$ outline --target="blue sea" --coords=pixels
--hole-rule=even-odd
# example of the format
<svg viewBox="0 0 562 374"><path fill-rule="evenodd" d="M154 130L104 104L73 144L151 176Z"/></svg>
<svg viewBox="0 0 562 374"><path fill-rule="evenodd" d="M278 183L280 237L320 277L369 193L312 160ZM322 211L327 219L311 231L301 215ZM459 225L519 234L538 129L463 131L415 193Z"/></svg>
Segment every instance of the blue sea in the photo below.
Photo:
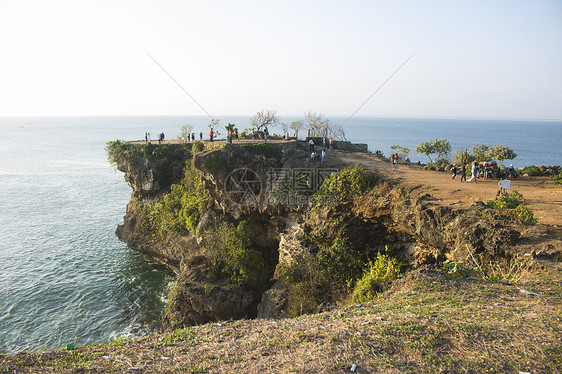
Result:
<svg viewBox="0 0 562 374"><path fill-rule="evenodd" d="M155 117L60 117L0 118L0 210L0 353L59 348L68 344L75 345L106 341L123 336L132 337L158 331L167 294L173 275L149 258L131 250L115 236L115 227L121 223L131 191L121 172L111 169L103 147L108 140L143 140L145 132L150 132L153 139L162 131L168 139L176 137L182 125L190 124L207 136L209 119L204 117L159 116ZM455 151L468 148L478 142L490 145L501 144L512 147L519 156L511 162L516 166L562 164L562 122L546 121L473 120L374 118L354 118L345 124L347 139L356 142L367 143L371 151L379 150L388 155L393 144L409 147L413 151L421 141L437 138L447 138ZM234 123L241 129L248 127L248 117L220 117L221 124ZM412 154L410 160L426 162L425 156ZM331 118L334 123L343 123L346 118ZM296 117L282 117L285 122L301 119ZM283 133L278 126L272 132Z"/></svg>

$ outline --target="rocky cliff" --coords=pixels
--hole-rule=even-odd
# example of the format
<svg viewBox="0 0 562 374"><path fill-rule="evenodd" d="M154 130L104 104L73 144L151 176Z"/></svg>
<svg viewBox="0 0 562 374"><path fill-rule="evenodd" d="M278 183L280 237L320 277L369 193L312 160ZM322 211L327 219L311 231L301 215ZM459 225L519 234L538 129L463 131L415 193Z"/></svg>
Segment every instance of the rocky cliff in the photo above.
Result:
<svg viewBox="0 0 562 374"><path fill-rule="evenodd" d="M337 156L324 165L310 161L307 146L297 142L273 144L219 145L172 145L158 157L151 157L144 152L131 152L130 145L121 144L119 149L115 148L113 160L133 190L124 221L117 229L117 236L132 248L159 258L174 268L179 276L170 294L166 317L170 325L190 325L216 320L259 317L280 317L321 310L346 298L346 292L362 274L367 263L381 253L399 259L404 272L422 265L452 262L472 263L479 268L489 263L508 264L524 250L528 226L514 221L480 204L464 211L439 205L423 187L409 188L372 176L364 183L342 178L337 186L327 192L322 183L347 165L338 163ZM344 194L346 183L354 183L351 194ZM161 223L164 216L172 218Z"/></svg>

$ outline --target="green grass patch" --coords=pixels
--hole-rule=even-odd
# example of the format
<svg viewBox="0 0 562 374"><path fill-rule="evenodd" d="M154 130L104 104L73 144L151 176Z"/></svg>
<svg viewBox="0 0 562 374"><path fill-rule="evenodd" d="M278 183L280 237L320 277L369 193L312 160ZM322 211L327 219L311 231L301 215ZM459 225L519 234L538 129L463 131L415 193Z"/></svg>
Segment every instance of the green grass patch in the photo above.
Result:
<svg viewBox="0 0 562 374"><path fill-rule="evenodd" d="M279 159L282 155L281 149L275 145L263 143L258 143L254 144L245 144L240 146L248 153L252 155L262 155L268 158L275 158Z"/></svg>

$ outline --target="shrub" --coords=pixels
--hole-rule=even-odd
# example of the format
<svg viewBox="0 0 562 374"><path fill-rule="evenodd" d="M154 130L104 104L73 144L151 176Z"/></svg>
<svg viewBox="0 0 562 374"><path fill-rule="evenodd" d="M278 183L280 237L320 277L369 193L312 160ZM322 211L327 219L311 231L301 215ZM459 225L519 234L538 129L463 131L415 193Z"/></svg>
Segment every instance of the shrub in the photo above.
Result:
<svg viewBox="0 0 562 374"><path fill-rule="evenodd" d="M335 197L341 200L348 200L354 196L361 195L374 187L376 181L376 177L366 171L362 165L356 164L355 165L333 174L323 182L317 195L321 202L323 197Z"/></svg>
<svg viewBox="0 0 562 374"><path fill-rule="evenodd" d="M233 283L242 286L253 288L260 288L266 283L267 271L264 260L260 252L253 247L251 241L251 235L244 220L236 227L227 223L222 223L214 232L207 232L205 240L208 251L209 249L208 257L217 270L228 276Z"/></svg>
<svg viewBox="0 0 562 374"><path fill-rule="evenodd" d="M519 171L520 175L528 174L530 176L542 176L543 174L542 170L538 167L534 165L532 165L522 169Z"/></svg>
<svg viewBox="0 0 562 374"><path fill-rule="evenodd" d="M318 262L313 255L305 253L294 259L289 266L279 265L280 276L287 291L287 314L291 317L295 317L303 314L316 312L321 303L329 301L331 296L329 284L320 270Z"/></svg>
<svg viewBox="0 0 562 374"><path fill-rule="evenodd" d="M396 279L400 273L400 266L396 259L387 256L379 252L374 263L370 261L368 269L360 280L356 284L352 294L352 300L355 302L366 302L371 300L375 297L377 293L382 291L384 282L389 282Z"/></svg>
<svg viewBox="0 0 562 374"><path fill-rule="evenodd" d="M558 173L560 174L550 176L550 180L555 184L558 185L562 185L562 173Z"/></svg>
<svg viewBox="0 0 562 374"><path fill-rule="evenodd" d="M523 196L515 190L504 196L499 196L493 200L489 200L486 204L487 206L498 209L505 210L505 215L515 218L520 219L527 223L532 224L536 224L538 220L534 218L533 212L523 205L522 204L523 200Z"/></svg>
<svg viewBox="0 0 562 374"><path fill-rule="evenodd" d="M519 205L514 209L508 210L506 214L507 215L511 217L517 218L527 223L531 224L535 224L539 221L535 218L533 212L523 205Z"/></svg>
<svg viewBox="0 0 562 374"><path fill-rule="evenodd" d="M513 209L520 205L523 199L523 195L515 190L504 196L499 196L495 199L489 200L487 201L486 205L497 209Z"/></svg>
<svg viewBox="0 0 562 374"><path fill-rule="evenodd" d="M317 255L317 260L321 271L324 277L332 284L337 287L344 287L353 284L362 273L363 269L361 258L361 252L355 250L348 244L340 238L336 238L333 242L331 246L321 250Z"/></svg>
<svg viewBox="0 0 562 374"><path fill-rule="evenodd" d="M134 157L141 156L146 158L150 161L154 161L158 159L169 157L173 154L173 148L169 145L165 144L161 145L151 143L147 144L131 144L121 140L117 140L108 142L107 141L105 148L108 156L108 160L112 166L116 167L118 163L120 163L126 160L130 160Z"/></svg>
<svg viewBox="0 0 562 374"><path fill-rule="evenodd" d="M164 195L159 201L151 202L145 209L141 210L141 214L146 216L144 220L148 219L149 227L162 236L169 234L178 235L185 235L194 232L199 220L200 211L204 208L207 203L209 196L201 181L199 172L187 164L182 182L171 186L170 192Z"/></svg>
<svg viewBox="0 0 562 374"><path fill-rule="evenodd" d="M192 146L192 151L194 154L199 153L203 151L205 147L203 142L199 141L195 141Z"/></svg>

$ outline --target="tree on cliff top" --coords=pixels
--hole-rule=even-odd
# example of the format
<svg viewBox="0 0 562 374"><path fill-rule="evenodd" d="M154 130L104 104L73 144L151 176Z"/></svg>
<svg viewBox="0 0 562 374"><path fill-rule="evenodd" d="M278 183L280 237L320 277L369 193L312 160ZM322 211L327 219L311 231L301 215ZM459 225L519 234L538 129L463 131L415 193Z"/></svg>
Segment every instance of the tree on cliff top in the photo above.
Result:
<svg viewBox="0 0 562 374"><path fill-rule="evenodd" d="M193 129L193 126L189 124L180 127L180 132L178 136L177 135L177 140L181 143L185 143L189 142Z"/></svg>
<svg viewBox="0 0 562 374"><path fill-rule="evenodd" d="M445 139L431 139L433 140L423 142L418 145L415 150L417 153L424 154L429 158L430 164L433 164L433 161L430 156L432 154L437 154L437 160L441 159L447 156L451 151L451 147L449 142Z"/></svg>
<svg viewBox="0 0 562 374"><path fill-rule="evenodd" d="M300 120L298 121L293 121L288 127L294 131L295 131L295 138L299 139L298 138L298 134L299 130L305 128L305 126L304 121Z"/></svg>
<svg viewBox="0 0 562 374"><path fill-rule="evenodd" d="M250 124L255 127L258 132L262 132L265 127L274 126L279 123L279 118L274 110L262 110L264 111L257 112L254 116L250 118Z"/></svg>
<svg viewBox="0 0 562 374"><path fill-rule="evenodd" d="M507 159L513 159L518 156L517 155L512 149L506 146L500 145L496 145L490 149L490 156L494 159L498 160L499 164L503 167L503 161Z"/></svg>

